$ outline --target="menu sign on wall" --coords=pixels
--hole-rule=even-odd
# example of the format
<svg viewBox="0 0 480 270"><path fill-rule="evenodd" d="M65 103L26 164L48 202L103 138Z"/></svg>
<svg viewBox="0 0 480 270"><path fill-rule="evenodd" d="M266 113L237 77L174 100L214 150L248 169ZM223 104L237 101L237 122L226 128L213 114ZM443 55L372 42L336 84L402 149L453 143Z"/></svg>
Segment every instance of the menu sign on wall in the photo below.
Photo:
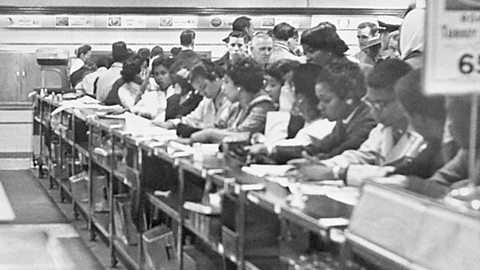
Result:
<svg viewBox="0 0 480 270"><path fill-rule="evenodd" d="M425 81L425 92L428 94L455 94L480 93L480 0L429 0L427 3L427 21Z"/></svg>
<svg viewBox="0 0 480 270"><path fill-rule="evenodd" d="M23 27L28 28L37 27L41 27L41 20L39 17L33 16L8 16L7 18L6 16L7 23L6 27Z"/></svg>

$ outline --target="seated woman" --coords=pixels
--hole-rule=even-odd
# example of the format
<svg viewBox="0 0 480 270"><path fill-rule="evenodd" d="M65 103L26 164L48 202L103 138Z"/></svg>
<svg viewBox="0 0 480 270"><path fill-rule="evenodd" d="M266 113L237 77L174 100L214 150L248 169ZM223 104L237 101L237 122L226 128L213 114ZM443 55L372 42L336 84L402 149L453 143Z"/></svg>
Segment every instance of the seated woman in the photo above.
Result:
<svg viewBox="0 0 480 270"><path fill-rule="evenodd" d="M319 140L331 133L335 123L322 118L321 113L317 107L318 99L315 94L315 87L316 77L322 69L321 67L313 64L303 64L294 69L292 80L294 88L295 102L292 113L301 117L306 121L302 129L300 129L294 138L274 141L280 132L275 127L265 132L273 132L274 134L266 134L266 140L265 144L259 144L255 145L250 148L250 153L256 155L261 161L263 158L257 154L267 154L277 162L282 163L292 158L301 157L301 153L306 145L311 144L313 140ZM282 112L269 112L267 115L267 126L270 126L270 121L279 121L271 118L279 118L277 114ZM286 126L284 132L286 134Z"/></svg>
<svg viewBox="0 0 480 270"><path fill-rule="evenodd" d="M266 112L276 109L270 97L266 95L262 95L261 90L263 86L263 72L261 66L251 58L244 58L233 64L231 68L227 70L223 83L225 94L231 103L236 103L229 116L226 129L212 128L207 128L192 134L191 140L198 142L221 142L225 137L241 133L245 133L252 134L258 132L264 133L266 117Z"/></svg>
<svg viewBox="0 0 480 270"><path fill-rule="evenodd" d="M315 89L315 93L319 100L318 107L326 118L331 121L336 121L336 124L331 134L319 140L315 140L304 149L311 155L315 155L317 159L325 159L339 154L348 149L357 149L368 137L370 132L377 124L369 108L361 99L366 94L366 89L362 73L358 65L349 61L335 61L328 65L318 74Z"/></svg>
<svg viewBox="0 0 480 270"><path fill-rule="evenodd" d="M202 59L200 63L193 67L189 75L191 84L203 97L203 99L194 111L183 117L158 123L159 126L169 129L177 128L177 132L180 136L187 137L192 133L201 129L214 127L219 128L225 128L231 103L226 96L225 91L221 88L222 84L223 70L208 59Z"/></svg>
<svg viewBox="0 0 480 270"><path fill-rule="evenodd" d="M167 99L174 94L174 88L172 85L172 79L169 73L169 69L173 63L173 59L166 57L158 57L153 61L152 66L151 74L145 78L140 90L142 94L140 99L131 111L142 116L150 119L155 118L160 120L158 121L164 121L165 117L165 111L167 107Z"/></svg>
<svg viewBox="0 0 480 270"><path fill-rule="evenodd" d="M165 120L173 119L182 117L188 114L197 108L199 104L203 98L200 94L196 92L192 85L185 79L175 74L171 74L174 84L175 93L167 99L167 105L165 113Z"/></svg>
<svg viewBox="0 0 480 270"><path fill-rule="evenodd" d="M140 66L142 58L137 55L131 55L128 59L124 61L123 66L121 73L121 77L113 84L112 88L104 102L107 105L113 105L117 104L121 105L130 111L133 108L137 100L140 95L140 88L142 83L141 79L139 75L141 70Z"/></svg>
<svg viewBox="0 0 480 270"><path fill-rule="evenodd" d="M285 82L287 78L286 78L288 73L298 67L300 63L296 61L288 59L282 59L271 64L267 66L264 77L266 82L264 90L272 99L273 102L278 105L280 97L281 89Z"/></svg>

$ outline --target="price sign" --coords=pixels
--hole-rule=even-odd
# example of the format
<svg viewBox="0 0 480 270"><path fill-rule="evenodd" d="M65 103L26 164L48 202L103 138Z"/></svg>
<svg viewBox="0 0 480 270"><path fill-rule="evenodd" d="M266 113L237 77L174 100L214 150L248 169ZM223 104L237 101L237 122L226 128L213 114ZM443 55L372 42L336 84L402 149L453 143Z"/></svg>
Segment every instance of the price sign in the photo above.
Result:
<svg viewBox="0 0 480 270"><path fill-rule="evenodd" d="M428 94L445 94L452 95L472 93L480 93L480 0L429 0L427 3L427 21L425 81L425 92Z"/></svg>

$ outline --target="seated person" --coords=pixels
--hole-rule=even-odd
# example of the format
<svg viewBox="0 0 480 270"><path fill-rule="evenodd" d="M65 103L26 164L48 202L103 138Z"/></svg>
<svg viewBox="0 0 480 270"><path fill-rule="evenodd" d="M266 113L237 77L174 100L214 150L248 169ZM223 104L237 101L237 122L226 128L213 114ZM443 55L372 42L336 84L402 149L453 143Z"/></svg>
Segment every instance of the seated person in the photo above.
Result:
<svg viewBox="0 0 480 270"><path fill-rule="evenodd" d="M268 65L265 71L265 86L264 90L272 99L272 101L276 104L280 103L279 102L281 88L284 84L286 80L286 75L291 71L297 67L300 63L296 61L287 59L283 59Z"/></svg>
<svg viewBox="0 0 480 270"><path fill-rule="evenodd" d="M374 116L379 124L371 131L367 140L362 144L358 150L348 150L339 155L317 163L300 165L299 171L307 180L328 180L339 179L344 180L346 184L356 186L360 185L367 179L384 176L392 172L396 168L392 166L401 164L405 160L416 156L423 145L423 138L409 127L406 114L394 92L394 84L412 69L409 65L399 60L389 59L383 61L376 65L367 80L367 93L364 101L369 105Z"/></svg>
<svg viewBox="0 0 480 270"><path fill-rule="evenodd" d="M196 108L203 98L200 94L196 92L192 85L185 79L170 70L171 75L174 85L175 93L171 96L167 98L167 104L165 112L165 120L173 119L183 117L191 112Z"/></svg>
<svg viewBox="0 0 480 270"><path fill-rule="evenodd" d="M448 97L446 105L448 117L451 119L450 131L455 141L460 147L460 148L455 157L434 173L434 175L427 180L450 186L462 180L468 179L469 175L469 143L470 139L471 103L471 97L466 96L464 97ZM480 138L480 129L477 129L476 138L476 145L477 161L480 152L478 148L480 148L479 140ZM477 121L480 121L480 117L477 116ZM477 183L478 186L478 179L476 179Z"/></svg>
<svg viewBox="0 0 480 270"><path fill-rule="evenodd" d="M442 138L446 115L446 111L444 105L444 98L441 96L426 96L422 93L421 82L421 70L417 69L412 71L403 77L396 83L395 88L396 95L401 103L407 114L410 125L426 140L426 148L420 152L418 156L402 166L397 167L394 173L408 175L412 175L423 178L431 177L436 170L443 166L444 162L442 151Z"/></svg>
<svg viewBox="0 0 480 270"><path fill-rule="evenodd" d="M267 154L277 162L282 163L292 158L299 156L306 145L310 144L314 140L319 140L330 134L335 124L323 118L320 111L317 107L318 99L315 94L315 87L316 77L322 69L321 67L313 64L303 64L294 69L292 79L295 91L295 103L293 111L305 120L305 125L299 131L294 138L286 139L287 135L287 126L285 125L284 130L279 130L283 127L276 126L267 132L275 134L266 134L266 140L265 144L257 144L250 147L250 153L254 155ZM267 127L270 121L277 121L282 116L278 115L282 113L289 115L287 112L269 112L267 115ZM283 137L283 139L278 140L279 137Z"/></svg>
<svg viewBox="0 0 480 270"><path fill-rule="evenodd" d="M135 105L132 112L150 119L154 118L163 122L165 118L165 112L167 105L167 98L173 95L175 90L172 86L172 80L169 71L169 69L173 63L173 59L166 57L159 57L153 60L151 74L143 82L140 91L142 93L140 100Z"/></svg>
<svg viewBox="0 0 480 270"><path fill-rule="evenodd" d="M349 149L358 149L363 142L368 138L370 132L377 124L368 106L360 100L365 94L366 90L363 76L360 67L356 64L349 61L334 61L318 74L316 81L315 92L319 100L318 107L326 118L330 121L336 121L335 127L329 135L319 140L315 140L309 145L305 149L308 153L317 159L326 159L340 154Z"/></svg>
<svg viewBox="0 0 480 270"><path fill-rule="evenodd" d="M141 66L140 68L141 61L141 57L137 55L131 55L124 63L121 72L120 71L121 76L113 85L111 90L104 101L105 105L113 105L117 104L121 105L129 110L131 110L135 104L140 93L140 87L142 83L140 76Z"/></svg>
<svg viewBox="0 0 480 270"><path fill-rule="evenodd" d="M112 61L110 57L105 56L101 56L99 57L98 57L95 63L97 69L93 72L86 75L85 76L74 88L78 91L84 92L82 93L95 97L96 91L96 82L100 76L106 72L110 66Z"/></svg>
<svg viewBox="0 0 480 270"><path fill-rule="evenodd" d="M232 103L236 103L228 118L226 129L210 128L204 129L191 135L191 141L202 142L221 142L225 137L242 133L252 134L258 132L264 133L267 111L273 111L275 107L270 97L262 94L261 90L263 86L263 72L260 65L250 58L244 58L233 64L224 77L223 86L226 96Z"/></svg>
<svg viewBox="0 0 480 270"><path fill-rule="evenodd" d="M197 131L201 129L214 127L221 128L225 128L231 104L222 88L222 84L223 70L216 65L209 59L202 59L200 64L194 66L189 75L192 86L204 97L196 109L189 114L183 117L169 120L164 122L156 123L161 127L169 129L178 128L179 124L181 129L188 133L187 130L189 126L191 131ZM191 134L184 134L184 136L188 136Z"/></svg>

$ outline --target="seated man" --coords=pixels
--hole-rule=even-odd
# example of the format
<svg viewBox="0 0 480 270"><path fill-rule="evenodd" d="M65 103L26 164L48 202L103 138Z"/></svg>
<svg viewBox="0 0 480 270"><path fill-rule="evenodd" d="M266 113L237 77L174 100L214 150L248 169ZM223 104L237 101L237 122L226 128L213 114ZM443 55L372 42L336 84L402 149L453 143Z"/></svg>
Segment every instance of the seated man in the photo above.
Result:
<svg viewBox="0 0 480 270"><path fill-rule="evenodd" d="M468 97L450 97L447 101L447 112L448 116L451 120L450 132L451 132L454 139L460 147L460 149L455 157L447 163L430 178L427 180L437 182L446 185L450 185L468 178L469 174L468 165L469 156L470 126L470 119L471 97L467 96ZM477 159L480 146L478 142L480 137L479 129L477 129L476 139L477 141ZM480 117L477 116L477 120L480 120Z"/></svg>
<svg viewBox="0 0 480 270"><path fill-rule="evenodd" d="M411 70L410 66L402 61L390 59L376 65L367 80L367 93L364 101L369 105L374 116L379 124L371 131L367 140L362 144L358 150L347 150L341 154L320 162L312 164L302 164L299 169L301 174L310 180L321 180L342 179L349 185L359 186L364 180L385 175L393 171L395 165L402 164L405 159L416 156L423 143L423 139L420 135L409 128L407 117L394 92L394 86L397 81Z"/></svg>
<svg viewBox="0 0 480 270"><path fill-rule="evenodd" d="M426 148L416 157L406 164L396 168L395 173L407 175L412 175L424 178L432 176L435 171L441 167L444 163L442 152L442 144L443 130L445 122L446 112L444 105L444 98L441 96L426 96L422 93L421 82L421 70L417 69L412 71L408 74L400 79L395 86L395 92L407 114L410 125L426 140Z"/></svg>

